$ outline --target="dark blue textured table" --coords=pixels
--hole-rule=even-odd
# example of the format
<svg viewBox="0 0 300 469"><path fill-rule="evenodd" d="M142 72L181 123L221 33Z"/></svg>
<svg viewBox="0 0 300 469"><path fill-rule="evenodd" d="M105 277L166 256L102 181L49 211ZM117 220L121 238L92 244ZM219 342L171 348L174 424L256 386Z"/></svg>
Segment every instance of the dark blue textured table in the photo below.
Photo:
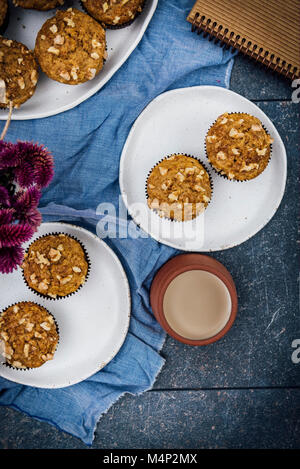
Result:
<svg viewBox="0 0 300 469"><path fill-rule="evenodd" d="M236 283L239 296L239 312L234 326L224 339L210 346L199 348L185 346L168 337L162 351L166 364L159 376L153 390L138 397L126 396L113 406L99 422L93 448L300 448L300 365L292 362L292 341L300 338L297 229L299 181L299 106L291 101L293 90L289 83L277 76L273 75L242 57L236 57L230 88L255 102L274 122L286 146L288 159L288 177L286 193L278 211L269 224L254 237L240 246L226 251L215 253L214 257L224 263L231 272ZM82 442L57 430L46 423L41 423L10 409L0 407L0 448L86 448Z"/></svg>

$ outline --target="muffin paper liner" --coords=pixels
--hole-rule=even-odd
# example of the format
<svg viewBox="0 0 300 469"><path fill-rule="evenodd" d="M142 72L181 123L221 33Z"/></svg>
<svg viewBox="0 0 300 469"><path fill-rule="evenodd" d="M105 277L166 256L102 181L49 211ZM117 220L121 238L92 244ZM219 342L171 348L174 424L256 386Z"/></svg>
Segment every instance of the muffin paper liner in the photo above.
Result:
<svg viewBox="0 0 300 469"><path fill-rule="evenodd" d="M32 292L38 296L43 299L52 300L54 301L61 300L68 298L73 295L77 293L86 283L90 273L91 263L88 253L81 241L72 235L64 233L55 232L53 233L49 233L45 235L43 235L35 239L28 247L24 253L28 253L30 246L36 241L50 235L56 236L62 234L63 234L73 239L79 243L83 250L84 251L85 259L86 260L88 265L87 272L84 283L79 286L75 291L68 294L64 296L57 295L56 299L50 296L46 295L45 295L39 292L34 289L28 284L24 275L24 271L22 268L22 276L25 284Z"/></svg>
<svg viewBox="0 0 300 469"><path fill-rule="evenodd" d="M2 24L0 27L0 35L3 35L5 32L7 28L9 23L10 13L9 9L9 5L8 4L7 9L6 15Z"/></svg>
<svg viewBox="0 0 300 469"><path fill-rule="evenodd" d="M208 157L207 149L206 144L206 138L209 131L213 126L216 122L218 118L211 124L205 136L205 139L204 144L206 156L210 165L210 166L214 172L215 173L219 176L220 176L226 180L232 182L232 181L237 182L243 183L244 182L248 182L255 179L263 173L267 167L270 161L272 154L272 142L270 145L270 155L266 166L263 171L254 178L242 180L236 179L235 178L231 179L227 177L225 173L224 175L221 170L217 170L210 161ZM251 117L255 117L248 113L244 112L230 112L229 115L234 114L245 114ZM270 135L269 131L267 129L264 125L265 124L261 123L262 126L265 131L268 135Z"/></svg>
<svg viewBox="0 0 300 469"><path fill-rule="evenodd" d="M149 207L149 209L155 213L159 216L159 218L168 220L172 222L182 223L196 219L202 213L207 209L213 197L213 181L210 173L207 167L200 158L195 157L195 156L184 153L173 153L158 161L151 169L148 173L146 180L145 187L145 194L147 199L149 198L147 190L148 180L150 175L155 167L163 161L173 156L179 155L183 155L187 157L192 158L196 160L201 164L208 174L211 188L211 196L210 200L205 208L203 212L200 213L193 218L189 220L182 220L172 219L168 217L160 217L156 210Z"/></svg>
<svg viewBox="0 0 300 469"><path fill-rule="evenodd" d="M60 334L59 328L56 320L53 314L46 308L38 303L31 301L20 301L15 303L11 304L3 309L0 313L0 317L7 309L20 303L33 303L38 306L44 309L48 312L49 315L51 315L54 321L56 328L56 329L58 336L58 340L54 354L54 356L56 352L59 344ZM6 366L6 367L17 371L24 372L28 371L29 370L35 370L42 367L43 363L40 367L33 367L19 368L15 367L6 361L5 357L3 357L0 353L0 364Z"/></svg>
<svg viewBox="0 0 300 469"><path fill-rule="evenodd" d="M144 0L144 1L141 7L143 7L142 8L141 12L137 12L134 18L131 20L123 24L117 25L111 25L103 22L94 18L84 5L84 2L80 1L81 6L86 13L90 16L96 21L104 27L104 28L112 30L118 30L123 29L131 25L136 19L143 11L144 8L147 1L148 0Z"/></svg>

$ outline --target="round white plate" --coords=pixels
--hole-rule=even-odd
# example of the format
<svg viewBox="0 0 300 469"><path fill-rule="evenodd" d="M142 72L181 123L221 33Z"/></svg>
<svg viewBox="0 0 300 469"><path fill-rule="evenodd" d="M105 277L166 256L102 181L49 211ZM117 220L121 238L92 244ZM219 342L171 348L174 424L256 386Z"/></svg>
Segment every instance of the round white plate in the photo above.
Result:
<svg viewBox="0 0 300 469"><path fill-rule="evenodd" d="M142 13L129 27L119 30L107 30L107 46L108 58L102 71L92 80L83 84L74 86L62 84L52 80L41 72L36 91L32 98L22 105L19 110L14 110L12 118L16 120L34 119L46 117L66 111L76 106L87 99L101 89L127 59L139 43L157 7L158 0L147 0ZM55 10L44 12L17 8L10 4L10 19L9 26L4 35L8 38L24 43L29 49L34 49L35 39L37 34L44 22L55 14ZM72 6L82 10L79 0L66 0L63 9ZM8 114L6 110L0 110L0 120L6 120Z"/></svg>
<svg viewBox="0 0 300 469"><path fill-rule="evenodd" d="M134 123L123 149L120 165L120 185L122 196L130 214L138 225L155 239L172 247L187 251L214 251L226 249L238 245L252 237L268 223L278 208L284 193L286 181L287 164L285 147L276 129L268 117L254 104L245 98L227 89L211 86L200 86L170 91L159 96L150 103ZM254 180L246 182L229 181L218 175L211 169L205 154L205 136L209 128L218 116L225 112L242 112L249 113L259 118L274 139L270 163L264 172ZM194 220L181 223L169 221L161 218L147 207L147 201L145 191L145 183L148 173L159 160L173 153L186 153L201 159L208 168L213 180L213 197L206 211Z"/></svg>
<svg viewBox="0 0 300 469"><path fill-rule="evenodd" d="M49 310L54 316L58 324L60 335L60 340L53 360L45 363L42 367L32 370L15 370L0 364L0 376L21 384L44 388L57 388L69 386L84 380L100 370L117 354L125 339L129 326L131 305L129 284L123 268L119 260L106 243L88 231L82 228L62 223L43 223L33 239L41 235L58 232L70 234L82 242L86 249L91 262L89 277L81 289L76 293L68 298L57 300L43 299L28 289L24 283L20 269L9 275L0 274L0 312L10 304L20 301L35 301Z"/></svg>

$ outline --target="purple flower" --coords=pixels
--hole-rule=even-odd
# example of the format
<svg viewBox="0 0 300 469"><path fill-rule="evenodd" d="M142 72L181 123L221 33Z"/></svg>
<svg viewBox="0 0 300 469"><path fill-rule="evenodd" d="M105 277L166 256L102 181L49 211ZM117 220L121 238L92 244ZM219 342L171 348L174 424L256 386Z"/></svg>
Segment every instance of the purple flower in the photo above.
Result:
<svg viewBox="0 0 300 469"><path fill-rule="evenodd" d="M54 174L53 165L53 156L47 149L42 146L28 142L17 142L14 146L17 157L20 163L16 171L16 181L23 187L27 187L35 183L40 187L44 187L48 186L52 179Z"/></svg>
<svg viewBox="0 0 300 469"><path fill-rule="evenodd" d="M35 186L32 186L28 188L30 189L19 191L14 198L13 205L18 215L19 214L25 213L29 210L38 206L39 201L41 197L41 192L39 188Z"/></svg>
<svg viewBox="0 0 300 469"><path fill-rule="evenodd" d="M8 224L12 222L14 219L14 210L10 208L3 208L5 209L0 209L0 226L4 224Z"/></svg>
<svg viewBox="0 0 300 469"><path fill-rule="evenodd" d="M0 140L0 170L7 168L14 167L19 163L19 159L18 155L15 150L15 146L11 143L4 142L3 140Z"/></svg>
<svg viewBox="0 0 300 469"><path fill-rule="evenodd" d="M17 266L21 264L24 256L24 251L20 246L17 246L13 247L5 247L0 249L0 272L4 274L6 274L11 273L15 268L16 270Z"/></svg>
<svg viewBox="0 0 300 469"><path fill-rule="evenodd" d="M24 212L21 216L20 214L19 220L21 223L25 223L30 225L34 231L35 232L41 223L42 221L42 216L40 212L35 208L33 208L26 212Z"/></svg>
<svg viewBox="0 0 300 469"><path fill-rule="evenodd" d="M18 142L15 144L5 142L0 139L0 272L5 273L11 272L22 262L23 254L22 244L30 239L41 223L42 217L37 208L41 197L41 188L49 185L54 173L53 168L53 157L50 152L42 146L28 142Z"/></svg>
<svg viewBox="0 0 300 469"><path fill-rule="evenodd" d="M0 248L7 247L12 247L17 246L29 240L32 236L34 232L31 226L27 224L2 224L0 227Z"/></svg>
<svg viewBox="0 0 300 469"><path fill-rule="evenodd" d="M10 205L10 199L8 190L3 186L0 186L0 208L1 206L5 207L9 207Z"/></svg>

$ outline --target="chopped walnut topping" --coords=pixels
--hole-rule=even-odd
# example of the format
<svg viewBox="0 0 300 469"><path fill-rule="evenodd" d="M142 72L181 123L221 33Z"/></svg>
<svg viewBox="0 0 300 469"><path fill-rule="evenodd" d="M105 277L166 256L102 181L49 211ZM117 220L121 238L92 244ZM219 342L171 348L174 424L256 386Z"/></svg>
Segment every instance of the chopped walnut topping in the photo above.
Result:
<svg viewBox="0 0 300 469"><path fill-rule="evenodd" d="M180 172L179 171L176 175L176 178L181 182L183 182L185 180L185 176Z"/></svg>
<svg viewBox="0 0 300 469"><path fill-rule="evenodd" d="M216 138L216 135L210 135L212 136L207 136L207 140L210 144L211 143L215 140L216 140L217 136Z"/></svg>
<svg viewBox="0 0 300 469"><path fill-rule="evenodd" d="M222 151L221 151L217 153L217 156L216 154L217 159L224 160L226 159L226 156L224 152Z"/></svg>
<svg viewBox="0 0 300 469"><path fill-rule="evenodd" d="M205 192L205 188L203 188L203 187L199 185L195 185L194 188L197 192Z"/></svg>
<svg viewBox="0 0 300 469"><path fill-rule="evenodd" d="M41 290L46 291L48 288L48 286L46 282L45 281L44 279L42 282L40 282L38 286L39 290Z"/></svg>
<svg viewBox="0 0 300 469"><path fill-rule="evenodd" d="M60 278L60 282L63 286L64 285L69 282L70 282L73 277L73 275L71 274L69 275L68 276L61 279Z"/></svg>
<svg viewBox="0 0 300 469"><path fill-rule="evenodd" d="M54 38L54 44L59 45L63 45L65 41L65 38L59 34Z"/></svg>
<svg viewBox="0 0 300 469"><path fill-rule="evenodd" d="M37 283L36 274L34 273L30 275L30 279L33 284L36 284Z"/></svg>
<svg viewBox="0 0 300 469"><path fill-rule="evenodd" d="M176 193L172 193L168 195L168 197L170 201L174 201L178 200L178 195Z"/></svg>
<svg viewBox="0 0 300 469"><path fill-rule="evenodd" d="M27 332L31 332L33 330L34 324L35 323L29 323L31 322L27 323L25 328Z"/></svg>
<svg viewBox="0 0 300 469"><path fill-rule="evenodd" d="M50 331L51 330L51 326L48 326L50 325L46 322L44 322L40 324L40 327L46 331Z"/></svg>
<svg viewBox="0 0 300 469"><path fill-rule="evenodd" d="M36 263L41 265L42 266L43 264L48 265L50 265L50 263L48 259L42 254L41 254L38 252L37 251L35 261Z"/></svg>
<svg viewBox="0 0 300 469"><path fill-rule="evenodd" d="M258 163L252 163L248 165L244 165L244 167L240 170L242 171L246 171L246 172L250 171L254 169L256 169L260 166L259 165Z"/></svg>
<svg viewBox="0 0 300 469"><path fill-rule="evenodd" d="M260 156L264 156L266 153L267 152L267 148L264 148L260 150L261 149L256 148L256 153Z"/></svg>
<svg viewBox="0 0 300 469"><path fill-rule="evenodd" d="M37 71L35 70L34 69L31 73L31 81L34 86L36 85L38 80L37 77Z"/></svg>
<svg viewBox="0 0 300 469"><path fill-rule="evenodd" d="M92 39L91 44L92 42L92 47L95 48L97 48L101 46L101 43L95 39Z"/></svg>
<svg viewBox="0 0 300 469"><path fill-rule="evenodd" d="M168 170L167 168L159 167L160 174L163 175L167 174Z"/></svg>
<svg viewBox="0 0 300 469"><path fill-rule="evenodd" d="M60 73L60 78L61 76L64 80L69 81L71 79L70 74L66 71L64 71Z"/></svg>
<svg viewBox="0 0 300 469"><path fill-rule="evenodd" d="M60 51L56 48L52 46L50 46L47 51L50 53L51 53L58 56L60 53Z"/></svg>
<svg viewBox="0 0 300 469"><path fill-rule="evenodd" d="M58 29L56 25L54 24L49 28L50 30L53 34L57 33Z"/></svg>
<svg viewBox="0 0 300 469"><path fill-rule="evenodd" d="M261 131L263 129L261 125L253 124L252 123L251 130L252 130L256 132L257 131Z"/></svg>
<svg viewBox="0 0 300 469"><path fill-rule="evenodd" d="M20 88L23 89L25 88L25 82L23 78L24 77L19 77L17 81Z"/></svg>
<svg viewBox="0 0 300 469"><path fill-rule="evenodd" d="M3 43L4 44L9 47L10 47L13 42L12 40L6 39L2 41Z"/></svg>
<svg viewBox="0 0 300 469"><path fill-rule="evenodd" d="M51 248L49 252L49 256L50 256L52 262L56 262L60 260L61 256L60 250L59 252L57 249ZM70 77L69 78L70 80Z"/></svg>
<svg viewBox="0 0 300 469"><path fill-rule="evenodd" d="M193 175L195 172L195 168L193 167L189 167L185 168L185 173L188 175Z"/></svg>
<svg viewBox="0 0 300 469"><path fill-rule="evenodd" d="M23 353L24 351L24 355L27 359L29 355L29 353L30 345L27 343L24 345Z"/></svg>
<svg viewBox="0 0 300 469"><path fill-rule="evenodd" d="M74 22L71 18L65 17L64 20L67 24L67 25L71 27L75 27L75 23Z"/></svg>
<svg viewBox="0 0 300 469"><path fill-rule="evenodd" d="M96 73L97 70L93 68L90 68L89 71L89 80L91 80L95 77Z"/></svg>
<svg viewBox="0 0 300 469"><path fill-rule="evenodd" d="M1 337L5 340L3 341L8 341L9 337L7 333L5 332L1 332Z"/></svg>

